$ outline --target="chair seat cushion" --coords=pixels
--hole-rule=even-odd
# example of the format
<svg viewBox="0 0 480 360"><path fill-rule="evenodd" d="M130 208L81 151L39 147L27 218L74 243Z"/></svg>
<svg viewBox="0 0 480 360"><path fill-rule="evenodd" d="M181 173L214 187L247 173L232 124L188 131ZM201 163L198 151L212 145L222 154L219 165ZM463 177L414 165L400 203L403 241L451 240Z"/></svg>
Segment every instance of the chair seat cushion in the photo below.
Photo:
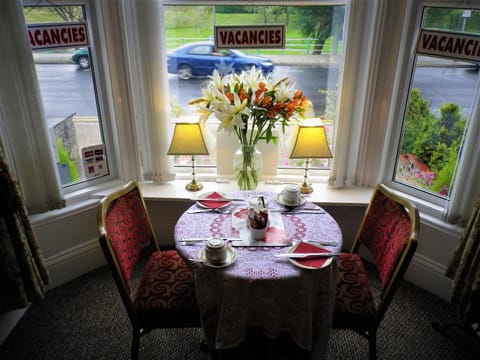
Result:
<svg viewBox="0 0 480 360"><path fill-rule="evenodd" d="M342 253L339 257L336 295L334 313L333 324L333 328L366 329L373 323L376 310L366 271L360 257L356 254L346 253Z"/></svg>
<svg viewBox="0 0 480 360"><path fill-rule="evenodd" d="M192 271L180 256L176 250L170 250L166 251L156 251L152 253L146 265L135 296L134 305L140 318L150 318L156 315L160 316L166 323L170 320L175 321L181 320L177 317L191 317L192 314L198 314L198 308L196 300L193 275Z"/></svg>

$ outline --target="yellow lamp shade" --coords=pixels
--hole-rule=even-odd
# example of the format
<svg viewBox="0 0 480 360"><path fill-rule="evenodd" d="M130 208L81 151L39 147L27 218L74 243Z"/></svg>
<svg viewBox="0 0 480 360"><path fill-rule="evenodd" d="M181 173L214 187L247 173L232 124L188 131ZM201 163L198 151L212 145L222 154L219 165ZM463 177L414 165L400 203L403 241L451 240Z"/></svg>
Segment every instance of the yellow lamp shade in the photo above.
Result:
<svg viewBox="0 0 480 360"><path fill-rule="evenodd" d="M168 155L207 155L209 154L199 123L176 123L170 146L167 152Z"/></svg>
<svg viewBox="0 0 480 360"><path fill-rule="evenodd" d="M298 125L295 139L290 156L291 159L304 158L312 159L315 158L333 158L327 141L326 132L324 126L312 126Z"/></svg>

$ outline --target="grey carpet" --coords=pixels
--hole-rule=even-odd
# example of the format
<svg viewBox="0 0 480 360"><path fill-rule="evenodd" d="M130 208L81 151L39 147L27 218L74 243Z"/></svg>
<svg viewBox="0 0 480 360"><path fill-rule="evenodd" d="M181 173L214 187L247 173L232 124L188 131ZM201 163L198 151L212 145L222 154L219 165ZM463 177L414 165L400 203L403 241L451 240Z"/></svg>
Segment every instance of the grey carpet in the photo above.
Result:
<svg viewBox="0 0 480 360"><path fill-rule="evenodd" d="M102 267L68 283L47 292L43 301L32 305L0 348L0 359L50 360L59 359L128 359L130 354L131 334L131 327L109 271L106 267ZM379 359L474 359L473 351L480 348L478 342L459 329L453 328L449 330L447 338L432 328L431 322L438 321L449 323L454 320L454 313L445 301L407 282L403 282L379 330L377 345ZM210 359L210 355L201 351L199 345L203 338L202 331L198 329L170 329L153 331L141 338L140 359L185 360L190 359L194 360ZM367 340L353 332L332 330L326 359L368 359L368 345ZM275 354L273 358L278 359L285 358L280 354ZM372 279L372 286L378 287L378 281ZM263 354L257 357L265 359Z"/></svg>

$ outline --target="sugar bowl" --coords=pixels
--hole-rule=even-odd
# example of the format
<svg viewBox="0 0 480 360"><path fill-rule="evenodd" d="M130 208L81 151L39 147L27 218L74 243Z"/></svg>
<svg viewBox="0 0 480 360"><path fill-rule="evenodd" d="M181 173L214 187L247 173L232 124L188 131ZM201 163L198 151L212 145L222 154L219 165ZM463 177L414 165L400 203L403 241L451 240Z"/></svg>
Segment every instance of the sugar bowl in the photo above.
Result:
<svg viewBox="0 0 480 360"><path fill-rule="evenodd" d="M225 263L227 258L227 245L225 240L220 238L212 238L208 239L205 245L205 256L207 261L213 265L221 265Z"/></svg>

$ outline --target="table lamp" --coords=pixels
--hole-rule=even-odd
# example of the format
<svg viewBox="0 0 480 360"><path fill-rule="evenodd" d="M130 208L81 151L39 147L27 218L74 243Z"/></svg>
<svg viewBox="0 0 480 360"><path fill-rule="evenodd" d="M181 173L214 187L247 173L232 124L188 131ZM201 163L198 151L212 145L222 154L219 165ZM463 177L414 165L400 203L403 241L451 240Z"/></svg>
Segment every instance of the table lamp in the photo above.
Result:
<svg viewBox="0 0 480 360"><path fill-rule="evenodd" d="M304 181L300 188L302 194L308 194L313 192L313 188L308 182L308 167L312 158L333 158L327 141L325 129L323 125L312 126L302 125L298 125L295 139L290 156L290 159L305 158L305 166Z"/></svg>
<svg viewBox="0 0 480 360"><path fill-rule="evenodd" d="M195 176L195 159L194 155L207 155L209 154L199 123L176 123L173 135L167 155L192 155L192 181L185 186L186 190L191 191L198 191L202 189L203 185L197 182Z"/></svg>

